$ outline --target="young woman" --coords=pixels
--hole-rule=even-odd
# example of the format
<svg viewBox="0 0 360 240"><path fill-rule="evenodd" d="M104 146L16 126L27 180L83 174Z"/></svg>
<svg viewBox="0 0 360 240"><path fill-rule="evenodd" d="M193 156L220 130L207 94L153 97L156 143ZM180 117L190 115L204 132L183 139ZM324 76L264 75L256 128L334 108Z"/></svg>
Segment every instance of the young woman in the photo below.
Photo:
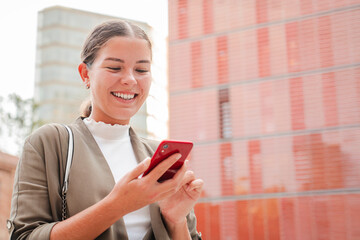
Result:
<svg viewBox="0 0 360 240"><path fill-rule="evenodd" d="M160 164L143 178L138 177L147 169L158 142L138 137L129 124L130 118L134 116L147 98L151 82L151 62L152 58L151 43L144 31L137 26L125 21L110 21L96 27L85 42L82 54L82 62L78 69L84 83L91 93L91 103L87 109L85 116L79 118L70 126L74 136L74 152L67 195L67 219L61 222L62 210L61 191L66 161L68 135L63 125L55 124L45 125L32 134L25 142L22 155L18 165L15 178L11 215L8 222L11 239L108 239L201 239L196 230L196 220L192 210L201 193L203 181L195 177L193 172L187 169L187 161L172 179L160 183L156 181L181 155L174 154Z"/></svg>

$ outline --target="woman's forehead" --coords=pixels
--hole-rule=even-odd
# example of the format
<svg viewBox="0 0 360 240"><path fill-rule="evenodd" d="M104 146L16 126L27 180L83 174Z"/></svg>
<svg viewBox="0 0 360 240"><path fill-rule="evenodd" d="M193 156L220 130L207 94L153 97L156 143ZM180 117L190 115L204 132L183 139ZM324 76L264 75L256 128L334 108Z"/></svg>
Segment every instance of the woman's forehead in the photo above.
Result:
<svg viewBox="0 0 360 240"><path fill-rule="evenodd" d="M148 44L147 40L137 38L129 37L113 37L106 42L100 49L97 57L99 57L103 60L111 58L120 58L118 59L127 58L142 58L140 60L146 60L151 61L151 51Z"/></svg>

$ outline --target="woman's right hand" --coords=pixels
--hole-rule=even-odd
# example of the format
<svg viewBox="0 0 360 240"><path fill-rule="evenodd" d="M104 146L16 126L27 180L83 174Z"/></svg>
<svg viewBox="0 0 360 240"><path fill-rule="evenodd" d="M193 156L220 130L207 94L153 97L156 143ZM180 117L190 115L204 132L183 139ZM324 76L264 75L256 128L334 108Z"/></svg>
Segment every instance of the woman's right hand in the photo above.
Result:
<svg viewBox="0 0 360 240"><path fill-rule="evenodd" d="M185 168L181 168L178 173L180 176L175 179L171 179L161 183L157 181L181 156L181 154L177 153L172 155L158 165L147 175L141 178L140 177L148 168L151 160L148 158L142 162L130 172L125 175L114 187L108 197L113 203L114 210L118 212L120 217L121 217L131 212L150 204L166 198L177 192L182 186L182 178L184 177L186 170Z"/></svg>

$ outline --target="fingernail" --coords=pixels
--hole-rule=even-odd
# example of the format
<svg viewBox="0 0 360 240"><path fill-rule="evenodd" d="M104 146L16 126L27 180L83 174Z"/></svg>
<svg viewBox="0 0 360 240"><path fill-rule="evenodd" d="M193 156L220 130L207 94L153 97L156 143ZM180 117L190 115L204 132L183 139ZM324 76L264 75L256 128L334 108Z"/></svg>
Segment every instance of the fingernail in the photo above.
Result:
<svg viewBox="0 0 360 240"><path fill-rule="evenodd" d="M176 156L176 160L179 160L182 156L179 152Z"/></svg>

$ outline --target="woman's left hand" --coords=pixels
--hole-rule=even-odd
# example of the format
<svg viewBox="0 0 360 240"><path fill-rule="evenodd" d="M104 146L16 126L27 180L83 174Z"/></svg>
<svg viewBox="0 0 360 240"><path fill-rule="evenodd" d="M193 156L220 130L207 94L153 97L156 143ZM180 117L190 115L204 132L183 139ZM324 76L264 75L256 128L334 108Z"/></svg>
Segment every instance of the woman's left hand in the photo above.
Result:
<svg viewBox="0 0 360 240"><path fill-rule="evenodd" d="M176 224L180 224L184 222L186 217L195 205L201 194L202 189L204 183L202 179L196 179L194 173L187 169L187 160L182 167L174 177L182 177L182 183L180 189L168 198L164 199L159 202L160 209L165 221L168 226L170 225L175 226ZM186 174L181 174L184 170Z"/></svg>

